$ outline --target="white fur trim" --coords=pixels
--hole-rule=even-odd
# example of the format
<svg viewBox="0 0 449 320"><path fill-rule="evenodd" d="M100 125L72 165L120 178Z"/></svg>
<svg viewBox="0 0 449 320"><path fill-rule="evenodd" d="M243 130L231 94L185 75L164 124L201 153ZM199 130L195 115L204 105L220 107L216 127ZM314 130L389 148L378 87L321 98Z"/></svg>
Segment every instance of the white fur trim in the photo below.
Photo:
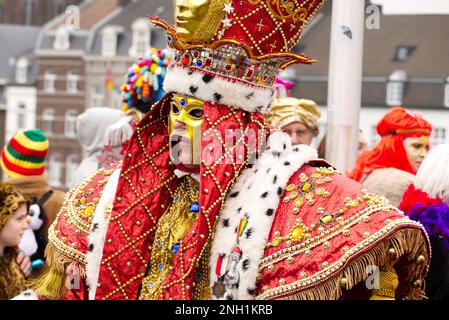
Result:
<svg viewBox="0 0 449 320"><path fill-rule="evenodd" d="M167 73L164 82L164 89L168 92L176 92L182 94L193 96L202 100L232 106L250 112L256 112L267 113L273 99L274 91L275 90L247 85L241 82L232 82L224 79L217 75L207 82L203 80L204 73L196 71L189 73L189 69L176 66L173 66L167 69Z"/></svg>
<svg viewBox="0 0 449 320"><path fill-rule="evenodd" d="M448 167L449 159L449 144L441 144L431 149L418 170L415 181L415 187L427 193L433 197L442 199L449 204L449 165Z"/></svg>
<svg viewBox="0 0 449 320"><path fill-rule="evenodd" d="M39 300L38 296L36 294L33 290L26 290L19 295L9 300Z"/></svg>
<svg viewBox="0 0 449 320"><path fill-rule="evenodd" d="M210 280L211 288L217 279L215 272L217 259L221 255L225 254L225 261L236 245L236 230L242 218L246 215L248 222L245 233L240 237L239 246L242 252L242 256L237 266L237 270L241 276L238 288L226 287L226 292L222 299L232 299L245 300L254 299L259 263L264 253L264 248L270 232L275 214L279 204L281 196L292 175L306 163L317 156L316 150L306 145L292 147L290 137L284 133L276 132L269 137L269 148L257 161L254 167L244 170L229 194L219 219L211 252L210 266L212 271Z"/></svg>
<svg viewBox="0 0 449 320"><path fill-rule="evenodd" d="M120 175L120 168L117 168L110 177L104 188L103 193L98 203L94 213L94 217L91 226L91 232L88 238L88 251L86 257L87 261L86 272L86 280L89 290L89 299L94 301L98 282L99 274L105 239L108 227L108 221L106 221L104 213L107 207L112 206L114 201ZM92 251L89 250L92 245Z"/></svg>

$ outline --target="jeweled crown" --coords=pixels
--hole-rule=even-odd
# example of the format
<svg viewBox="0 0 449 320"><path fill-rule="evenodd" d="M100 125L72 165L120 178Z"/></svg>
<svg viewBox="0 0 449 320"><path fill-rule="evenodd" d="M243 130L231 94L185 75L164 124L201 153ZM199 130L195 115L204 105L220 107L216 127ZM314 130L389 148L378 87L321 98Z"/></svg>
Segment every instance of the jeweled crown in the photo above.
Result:
<svg viewBox="0 0 449 320"><path fill-rule="evenodd" d="M302 54L290 52L298 42L303 29L321 7L325 0L215 0L210 0L216 8L218 2L224 12L222 21L210 21L210 25L215 26L208 40L189 42L182 41L177 34L175 27L157 18L150 17L150 21L166 30L168 43L170 47L176 50L175 65L218 75L228 78L232 81L239 81L259 87L271 87L279 71L294 63L312 64L315 60Z"/></svg>

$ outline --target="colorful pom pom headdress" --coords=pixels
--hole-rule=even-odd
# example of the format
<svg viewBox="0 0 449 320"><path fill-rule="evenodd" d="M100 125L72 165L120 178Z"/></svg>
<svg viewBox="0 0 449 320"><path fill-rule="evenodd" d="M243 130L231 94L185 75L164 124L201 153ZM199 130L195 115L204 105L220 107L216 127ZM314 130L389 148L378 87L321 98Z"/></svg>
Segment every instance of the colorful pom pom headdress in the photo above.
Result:
<svg viewBox="0 0 449 320"><path fill-rule="evenodd" d="M151 106L162 98L165 93L162 86L166 73L166 69L170 61L170 55L168 50L158 50L153 48L149 54L142 58L139 58L131 67L125 77L126 83L121 86L121 93L123 104L123 111L127 112L131 109L136 109L141 112L145 113Z"/></svg>

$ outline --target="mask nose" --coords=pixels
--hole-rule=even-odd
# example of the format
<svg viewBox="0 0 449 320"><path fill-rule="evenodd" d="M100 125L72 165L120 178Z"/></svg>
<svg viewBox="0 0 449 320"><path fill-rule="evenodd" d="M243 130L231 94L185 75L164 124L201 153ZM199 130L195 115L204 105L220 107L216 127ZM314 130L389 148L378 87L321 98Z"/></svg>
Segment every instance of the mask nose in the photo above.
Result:
<svg viewBox="0 0 449 320"><path fill-rule="evenodd" d="M186 128L187 128L185 123L181 121L177 120L176 120L173 126L173 129L176 130L186 130Z"/></svg>

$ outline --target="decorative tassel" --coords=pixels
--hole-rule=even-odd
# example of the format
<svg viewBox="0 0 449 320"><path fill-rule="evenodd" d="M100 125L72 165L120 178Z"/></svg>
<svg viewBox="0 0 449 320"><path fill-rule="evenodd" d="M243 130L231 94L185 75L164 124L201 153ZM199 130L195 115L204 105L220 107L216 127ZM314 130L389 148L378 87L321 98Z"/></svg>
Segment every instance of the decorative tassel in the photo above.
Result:
<svg viewBox="0 0 449 320"><path fill-rule="evenodd" d="M58 300L62 299L65 294L66 290L65 284L66 278L66 273L61 272L54 268L50 268L39 278L32 282L32 287L36 292L38 296L50 300Z"/></svg>

